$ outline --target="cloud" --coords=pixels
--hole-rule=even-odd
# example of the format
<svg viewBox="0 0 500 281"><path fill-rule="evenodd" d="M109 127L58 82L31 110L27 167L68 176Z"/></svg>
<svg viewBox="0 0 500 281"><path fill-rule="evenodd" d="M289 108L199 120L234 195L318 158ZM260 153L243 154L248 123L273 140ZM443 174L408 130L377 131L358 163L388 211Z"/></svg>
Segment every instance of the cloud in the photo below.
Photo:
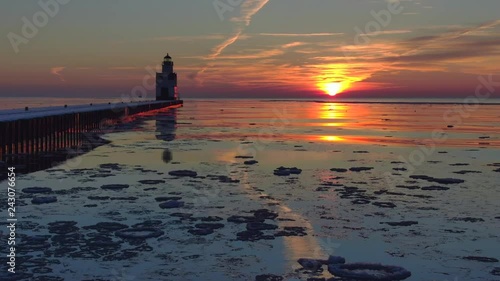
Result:
<svg viewBox="0 0 500 281"><path fill-rule="evenodd" d="M341 82L349 92L376 90L380 88L389 89L408 87L414 73L418 78L433 72L438 78L440 74L455 75L474 75L492 72L500 62L500 39L498 39L500 20L481 23L475 26L457 25L423 26L413 29L398 27L372 34L368 43L344 45L351 39L349 33L319 32L277 32L247 33L246 24L253 21L245 21L243 16L237 21L233 21L234 30L215 45L209 54L193 59L206 61L201 71L191 70L182 75L198 82L205 82L207 88L225 91L234 91L266 88L271 89L302 91L307 92L320 91L327 82ZM230 48L245 36L253 41L238 44L238 48ZM436 80L429 79L429 86L440 82Z"/></svg>
<svg viewBox="0 0 500 281"><path fill-rule="evenodd" d="M107 69L114 70L135 70L139 69L138 67L130 66L120 66L116 67L110 67Z"/></svg>
<svg viewBox="0 0 500 281"><path fill-rule="evenodd" d="M58 67L53 67L50 69L50 73L53 75L57 76L62 82L64 82L66 81L62 75L62 71L67 67L61 66L56 66Z"/></svg>
<svg viewBox="0 0 500 281"><path fill-rule="evenodd" d="M500 20L484 22L476 26L472 26L439 33L411 38L401 41L381 38L372 44L351 45L339 47L337 51L341 50L345 56L344 64L340 56L329 57L325 56L315 58L320 68L324 68L321 73L328 73L329 68L331 73L350 78L355 77L358 82L367 81L375 75L395 71L415 71L424 73L437 72L472 74L476 75L493 71L500 60L500 42L493 28L500 25ZM477 36L480 31L482 36Z"/></svg>
<svg viewBox="0 0 500 281"><path fill-rule="evenodd" d="M179 36L174 36L156 37L152 38L152 40L159 41L175 41L186 42L204 40L220 40L225 38L226 37L222 34L211 34L207 35L199 35Z"/></svg>
<svg viewBox="0 0 500 281"><path fill-rule="evenodd" d="M417 52L423 49L428 48L439 48L443 44L448 44L450 41L458 39L467 35L472 35L476 32L491 28L500 25L500 20L496 20L492 21L489 21L473 27L468 27L452 32L447 32L442 34L430 36L424 36L418 37L408 40L405 44L411 47L411 49L403 53L402 56ZM417 44L415 48L415 44Z"/></svg>
<svg viewBox="0 0 500 281"><path fill-rule="evenodd" d="M241 7L240 16L234 18L230 20L234 22L240 23L244 23L245 26L249 26L251 22L253 16L261 10L270 0L247 0L243 2ZM212 54L210 54L207 58L214 59L223 52L226 48L235 43L239 39L243 32L245 28L240 24L238 25L232 35L217 46L213 50Z"/></svg>
<svg viewBox="0 0 500 281"><path fill-rule="evenodd" d="M236 22L241 22L245 24L245 26L249 26L251 22L253 16L259 12L269 1L270 0L247 0L243 2L241 8L240 15L241 16L232 18L231 21Z"/></svg>
<svg viewBox="0 0 500 281"><path fill-rule="evenodd" d="M250 89L278 87L307 91L321 88L326 83L334 81L343 83L349 91L358 91L373 90L381 87L385 89L406 87L408 82L395 73L404 72L407 78L414 72L429 73L461 73L465 75L486 73L493 71L500 61L500 41L496 27L500 21L492 21L473 26L451 27L446 30L442 26L437 29L427 30L425 34L416 29L415 33L427 35L397 40L393 35L414 33L405 29L384 31L387 36L376 37L368 44L343 45L339 40L318 36L319 42L309 43L298 41L287 41L287 37L298 39L291 36L285 36L272 41L274 45L262 46L258 52L248 50L249 54L243 49L236 55L219 55L215 68L205 75L212 87L226 88L230 85ZM248 63L240 60L259 58L258 64ZM378 83L372 83L375 78ZM274 43L279 40L281 44Z"/></svg>
<svg viewBox="0 0 500 281"><path fill-rule="evenodd" d="M236 22L237 24L232 34L226 39L221 43L212 49L212 53L206 56L206 59L211 60L216 60L219 55L228 47L238 41L242 35L245 29L245 27L250 25L253 16L259 12L270 0L247 0L242 3L240 11L240 16L231 19L232 22ZM210 64L204 66L201 70L196 73L191 73L188 77L192 79L196 79L207 70L210 66ZM204 83L201 79L200 83Z"/></svg>
<svg viewBox="0 0 500 281"><path fill-rule="evenodd" d="M277 49L270 49L272 50L267 50L256 53L249 54L233 55L225 55L220 57L220 59L228 59L232 60L241 59L261 59L271 57L285 53L281 50ZM283 48L287 48L286 44Z"/></svg>
<svg viewBox="0 0 500 281"><path fill-rule="evenodd" d="M209 59L214 59L218 56L229 46L236 42L242 34L243 30L240 30L234 34L230 37L225 40L214 48L211 54L206 57Z"/></svg>
<svg viewBox="0 0 500 281"><path fill-rule="evenodd" d="M409 30L384 30L376 32L368 33L365 35L372 36L386 35L403 34L410 33L413 31Z"/></svg>
<svg viewBox="0 0 500 281"><path fill-rule="evenodd" d="M429 52L412 55L408 55L391 57L384 58L379 61L399 63L400 62L422 62L431 61L435 63L438 62L447 61L457 59L462 59L476 57L481 57L490 54L495 54L492 50L488 50L485 48L479 48L475 49L448 50L445 50L437 52Z"/></svg>
<svg viewBox="0 0 500 281"><path fill-rule="evenodd" d="M336 36L345 34L343 33L259 33L258 35L262 36L266 36L285 37L312 37L331 36Z"/></svg>
<svg viewBox="0 0 500 281"><path fill-rule="evenodd" d="M305 45L307 43L301 42L293 42L285 44L281 47L286 49L289 48L296 47Z"/></svg>

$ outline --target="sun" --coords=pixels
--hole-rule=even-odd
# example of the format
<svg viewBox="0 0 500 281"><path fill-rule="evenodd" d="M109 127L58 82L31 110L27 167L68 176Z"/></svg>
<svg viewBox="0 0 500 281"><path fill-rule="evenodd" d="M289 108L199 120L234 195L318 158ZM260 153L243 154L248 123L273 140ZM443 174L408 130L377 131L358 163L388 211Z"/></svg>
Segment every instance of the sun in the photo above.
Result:
<svg viewBox="0 0 500 281"><path fill-rule="evenodd" d="M341 92L342 90L342 83L340 82L332 82L325 85L325 89L328 95L333 96L334 96Z"/></svg>

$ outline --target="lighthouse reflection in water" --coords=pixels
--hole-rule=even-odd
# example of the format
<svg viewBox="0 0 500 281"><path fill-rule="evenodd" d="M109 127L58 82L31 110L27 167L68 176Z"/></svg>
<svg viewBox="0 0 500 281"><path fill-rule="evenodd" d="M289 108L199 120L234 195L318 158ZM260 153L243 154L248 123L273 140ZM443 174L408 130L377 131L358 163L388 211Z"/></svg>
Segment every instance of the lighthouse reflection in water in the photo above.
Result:
<svg viewBox="0 0 500 281"><path fill-rule="evenodd" d="M175 132L176 129L177 109L172 109L163 112L159 112L156 116L156 139L161 140L168 142L175 140L176 137ZM171 150L167 148L162 152L162 160L166 163L172 162L173 156Z"/></svg>

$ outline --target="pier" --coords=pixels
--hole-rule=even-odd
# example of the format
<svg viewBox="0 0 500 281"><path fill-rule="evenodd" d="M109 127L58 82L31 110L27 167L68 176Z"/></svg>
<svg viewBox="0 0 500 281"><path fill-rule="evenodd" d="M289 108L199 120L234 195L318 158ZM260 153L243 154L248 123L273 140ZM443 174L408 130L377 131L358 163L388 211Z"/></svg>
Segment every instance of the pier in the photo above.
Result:
<svg viewBox="0 0 500 281"><path fill-rule="evenodd" d="M183 100L171 100L169 101L155 101L128 103L114 103L40 108L8 110L0 111L0 160L9 165L21 165L21 170L31 171L46 168L55 162L65 160L70 157L67 152L69 148L81 146L86 142L88 149L104 144L99 135L103 132L102 127L109 128L110 124L120 122L133 115L145 112L166 108L182 106ZM49 162L44 163L43 158Z"/></svg>

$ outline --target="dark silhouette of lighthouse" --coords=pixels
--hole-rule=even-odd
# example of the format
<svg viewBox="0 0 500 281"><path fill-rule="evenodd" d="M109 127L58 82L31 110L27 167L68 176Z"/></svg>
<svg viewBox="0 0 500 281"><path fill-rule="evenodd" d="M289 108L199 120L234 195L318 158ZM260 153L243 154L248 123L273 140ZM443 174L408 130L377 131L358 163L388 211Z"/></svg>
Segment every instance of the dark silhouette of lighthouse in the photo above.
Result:
<svg viewBox="0 0 500 281"><path fill-rule="evenodd" d="M162 72L156 74L156 100L178 100L179 98L178 94L177 79L177 75L173 69L174 64L171 56L167 52L167 54L164 58L162 65Z"/></svg>

